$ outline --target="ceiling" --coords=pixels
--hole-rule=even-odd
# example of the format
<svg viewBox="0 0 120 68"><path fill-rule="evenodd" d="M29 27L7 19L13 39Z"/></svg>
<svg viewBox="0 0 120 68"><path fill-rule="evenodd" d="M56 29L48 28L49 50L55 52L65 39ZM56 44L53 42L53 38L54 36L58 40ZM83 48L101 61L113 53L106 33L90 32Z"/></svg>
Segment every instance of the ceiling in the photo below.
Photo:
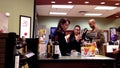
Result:
<svg viewBox="0 0 120 68"><path fill-rule="evenodd" d="M100 13L104 14L98 17L111 18L120 18L120 0L36 0L36 11L38 16L57 16L55 15L50 15L49 12L52 11L67 12L69 13L65 16L74 17L85 17L84 14L85 13ZM66 5L73 5L75 6L71 9L60 9L56 8L58 9L50 7L54 4L50 2L52 1L55 1L54 5L55 4L63 5L61 4ZM117 8L113 10L94 10L95 7L99 5L106 6L116 6ZM83 2L85 2L87 1L90 2L86 4ZM100 4L101 2L105 2L105 4ZM70 1L73 3L68 3L68 1ZM117 3L118 3L118 5L114 5ZM56 15L59 16L63 16L61 15Z"/></svg>

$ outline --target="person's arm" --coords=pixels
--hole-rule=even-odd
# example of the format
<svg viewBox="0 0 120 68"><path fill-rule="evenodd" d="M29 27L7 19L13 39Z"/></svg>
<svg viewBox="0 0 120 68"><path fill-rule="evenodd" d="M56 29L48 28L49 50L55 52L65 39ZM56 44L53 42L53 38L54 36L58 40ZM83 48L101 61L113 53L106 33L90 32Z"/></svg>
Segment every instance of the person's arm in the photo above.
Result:
<svg viewBox="0 0 120 68"><path fill-rule="evenodd" d="M115 49L117 50L113 51L113 54L117 54L120 50L120 49Z"/></svg>
<svg viewBox="0 0 120 68"><path fill-rule="evenodd" d="M70 34L69 34L65 36L65 39L68 44L70 38Z"/></svg>
<svg viewBox="0 0 120 68"><path fill-rule="evenodd" d="M105 43L105 38L103 33L105 33L101 30L100 29L97 33L97 38L96 36L95 41L98 43L103 43L101 44Z"/></svg>

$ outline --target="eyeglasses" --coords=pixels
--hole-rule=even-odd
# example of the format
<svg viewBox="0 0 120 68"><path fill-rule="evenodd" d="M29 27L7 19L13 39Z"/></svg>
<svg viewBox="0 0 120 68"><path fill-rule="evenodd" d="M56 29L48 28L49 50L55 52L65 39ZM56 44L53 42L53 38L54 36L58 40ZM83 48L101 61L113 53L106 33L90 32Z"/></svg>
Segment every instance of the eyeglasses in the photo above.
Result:
<svg viewBox="0 0 120 68"><path fill-rule="evenodd" d="M81 30L79 29L73 29L79 31Z"/></svg>

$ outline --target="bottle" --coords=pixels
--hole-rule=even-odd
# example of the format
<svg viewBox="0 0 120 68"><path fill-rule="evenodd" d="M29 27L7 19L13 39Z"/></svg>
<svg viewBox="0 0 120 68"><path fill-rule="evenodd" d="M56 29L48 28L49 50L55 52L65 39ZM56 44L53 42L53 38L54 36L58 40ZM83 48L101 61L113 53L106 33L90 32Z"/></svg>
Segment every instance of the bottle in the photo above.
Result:
<svg viewBox="0 0 120 68"><path fill-rule="evenodd" d="M51 57L51 53L49 52L51 52L51 48L50 41L48 41L47 48L47 58L50 58Z"/></svg>
<svg viewBox="0 0 120 68"><path fill-rule="evenodd" d="M59 48L59 42L57 41L55 41L53 47L53 57L54 59L58 59L59 57L59 51L60 53Z"/></svg>
<svg viewBox="0 0 120 68"><path fill-rule="evenodd" d="M19 68L19 66L20 56L18 50L16 48L15 59L15 68Z"/></svg>
<svg viewBox="0 0 120 68"><path fill-rule="evenodd" d="M27 46L26 39L23 35L22 37L22 43L23 49L23 53L27 54Z"/></svg>
<svg viewBox="0 0 120 68"><path fill-rule="evenodd" d="M49 35L49 40L47 46L47 58L51 58L53 54L53 46L52 41L50 36Z"/></svg>
<svg viewBox="0 0 120 68"><path fill-rule="evenodd" d="M99 51L97 47L95 50L95 55L99 55Z"/></svg>
<svg viewBox="0 0 120 68"><path fill-rule="evenodd" d="M20 58L20 54L18 50L19 49L21 48L20 43L19 39L18 41L18 36L16 37L16 41L15 54L15 63L14 68L19 68L20 66L20 62L19 64Z"/></svg>

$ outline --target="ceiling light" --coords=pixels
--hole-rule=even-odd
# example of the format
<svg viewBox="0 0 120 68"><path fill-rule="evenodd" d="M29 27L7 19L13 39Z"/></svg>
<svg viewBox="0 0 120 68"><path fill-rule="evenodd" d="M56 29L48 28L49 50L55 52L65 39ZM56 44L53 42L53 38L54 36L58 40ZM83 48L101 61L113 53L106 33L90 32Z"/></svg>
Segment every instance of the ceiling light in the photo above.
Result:
<svg viewBox="0 0 120 68"><path fill-rule="evenodd" d="M52 5L52 8L65 8L70 9L74 7L74 5Z"/></svg>
<svg viewBox="0 0 120 68"><path fill-rule="evenodd" d="M87 4L90 2L88 1L83 2L86 4Z"/></svg>
<svg viewBox="0 0 120 68"><path fill-rule="evenodd" d="M98 6L93 9L102 10L112 10L118 7L114 7L106 6Z"/></svg>
<svg viewBox="0 0 120 68"><path fill-rule="evenodd" d="M115 5L120 5L120 3L115 3Z"/></svg>
<svg viewBox="0 0 120 68"><path fill-rule="evenodd" d="M67 13L65 12L51 12L48 14L59 15L67 15Z"/></svg>
<svg viewBox="0 0 120 68"><path fill-rule="evenodd" d="M101 2L100 4L105 4L105 2Z"/></svg>
<svg viewBox="0 0 120 68"><path fill-rule="evenodd" d="M57 3L55 1L51 1L52 4Z"/></svg>
<svg viewBox="0 0 120 68"><path fill-rule="evenodd" d="M103 14L99 13L86 13L85 16L101 16Z"/></svg>
<svg viewBox="0 0 120 68"><path fill-rule="evenodd" d="M118 18L120 16L115 16Z"/></svg>
<svg viewBox="0 0 120 68"><path fill-rule="evenodd" d="M73 1L68 1L69 4L73 3L71 2Z"/></svg>

